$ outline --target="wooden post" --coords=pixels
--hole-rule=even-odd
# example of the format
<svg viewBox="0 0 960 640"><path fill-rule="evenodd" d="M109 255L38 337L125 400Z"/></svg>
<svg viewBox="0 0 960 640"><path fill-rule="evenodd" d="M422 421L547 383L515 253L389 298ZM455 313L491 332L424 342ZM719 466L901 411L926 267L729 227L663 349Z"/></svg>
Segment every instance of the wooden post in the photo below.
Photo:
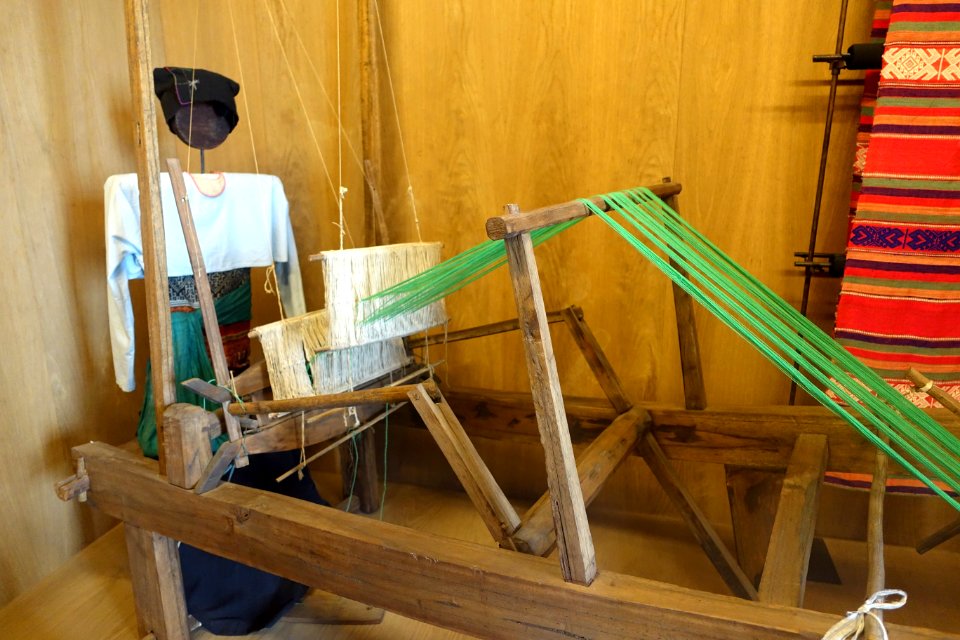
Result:
<svg viewBox="0 0 960 640"><path fill-rule="evenodd" d="M172 339L163 216L160 195L160 173L153 87L148 0L125 0L125 10L129 73L133 99L138 182L139 189L147 319L159 458L161 474L165 473L165 459L163 431L163 417L166 407L176 402L176 390L174 377Z"/></svg>
<svg viewBox="0 0 960 640"><path fill-rule="evenodd" d="M737 556L741 568L755 586L759 585L772 532L783 481L783 473L764 469L725 465L726 482Z"/></svg>
<svg viewBox="0 0 960 640"><path fill-rule="evenodd" d="M389 231L386 225L380 194L380 183L382 160L382 153L380 107L379 50L380 38L376 4L376 0L362 0L358 5L359 33L361 72L360 86L361 96L361 125L363 168L366 179L365 206L365 231L368 245L389 244Z"/></svg>
<svg viewBox="0 0 960 640"><path fill-rule="evenodd" d="M806 582L806 578L814 535L820 491L828 457L827 439L824 435L802 434L797 439L785 477L759 591L761 602L797 607L802 606Z"/></svg>
<svg viewBox="0 0 960 640"><path fill-rule="evenodd" d="M705 409L707 403L694 310L695 306L692 297L675 283L672 283L672 288L679 344L679 350L685 402L685 408L693 410ZM668 198L667 203L673 210L679 212L679 206L675 194ZM685 275L684 270L671 260L671 265Z"/></svg>
<svg viewBox="0 0 960 640"><path fill-rule="evenodd" d="M380 488L378 480L379 476L376 463L376 446L374 429L370 428L355 436L352 443L348 441L340 446L339 451L341 463L340 468L344 499L350 499L356 497L359 510L363 513L372 513L380 507Z"/></svg>
<svg viewBox="0 0 960 640"><path fill-rule="evenodd" d="M545 451L548 483L556 528L561 568L565 580L589 585L597 575L595 552L577 472L552 345L532 243L529 232L504 239L525 350L526 359L541 440ZM519 210L515 205L508 205L506 211L512 214Z"/></svg>
<svg viewBox="0 0 960 640"><path fill-rule="evenodd" d="M180 564L176 540L140 528L130 523L125 523L125 534L130 568L130 572L136 606L139 635L144 636L152 633L157 640L190 640Z"/></svg>
<svg viewBox="0 0 960 640"><path fill-rule="evenodd" d="M444 400L439 406L420 385L409 393L409 398L419 414L470 498L491 535L499 543L505 542L519 526L520 519L465 433L462 426Z"/></svg>
<svg viewBox="0 0 960 640"><path fill-rule="evenodd" d="M230 384L230 375L224 349L215 307L215 303L207 274L198 236L196 231L179 161L175 157L167 160L169 176L192 269L211 360L217 385L228 388ZM242 435L239 421L226 410L230 403L228 399L222 403L224 411L224 420L229 438L233 442L241 441ZM242 447L234 463L238 469L249 465L249 459Z"/></svg>
<svg viewBox="0 0 960 640"><path fill-rule="evenodd" d="M884 524L884 503L888 473L889 461L888 456L882 451L878 449L876 453L876 462L869 497L867 543L868 549L868 570L866 594L868 598L885 587L884 536L883 528ZM866 620L867 640L881 640L883 634L876 621L868 616ZM883 609L873 612L883 621Z"/></svg>

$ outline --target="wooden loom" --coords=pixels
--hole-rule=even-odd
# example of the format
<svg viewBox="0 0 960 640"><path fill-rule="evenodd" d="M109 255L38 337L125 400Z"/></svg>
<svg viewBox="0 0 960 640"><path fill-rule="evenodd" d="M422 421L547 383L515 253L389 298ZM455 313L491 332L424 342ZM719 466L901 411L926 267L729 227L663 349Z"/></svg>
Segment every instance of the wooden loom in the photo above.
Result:
<svg viewBox="0 0 960 640"><path fill-rule="evenodd" d="M173 387L159 190L145 0L126 0L132 80L140 119L139 156L150 339L158 413L164 416L160 464L108 445L93 442L73 448L78 473L59 488L62 498L78 497L124 522L141 634L160 640L189 638L176 540L335 593L434 624L485 638L819 638L838 617L800 609L823 469L873 471L875 449L821 408L793 407L710 410L706 406L691 298L674 287L686 404L685 408L642 407L630 399L576 306L547 314L529 234L532 229L588 213L575 202L522 213L514 206L486 223L489 236L505 241L519 319L449 334L449 341L514 330L522 333L534 397L527 396L492 392L448 393L415 379L413 385L245 407L225 406L225 414L306 408L306 444L326 441L345 432L337 407L358 403L360 413L388 400L409 399L440 446L501 550L455 541L237 485L223 483L211 491L191 490L203 474L192 454L202 449L208 431L223 429L222 419L197 407L173 404ZM643 456L737 599L598 570L585 509L621 460L635 451ZM497 438L524 437L536 422L546 455L549 491L521 518L513 511L467 437L456 415L467 416L473 433ZM739 565L703 516L671 468L671 458L726 464L730 475ZM550 323L568 326L608 399L610 405L563 399L553 356ZM300 447L300 417L281 420L243 440L248 453ZM786 468L775 514L750 509L742 495L779 477ZM890 625L895 639L960 638L940 632ZM256 368L237 384L240 395L264 385L262 370ZM577 437L592 443L574 460L570 423ZM655 186L659 196L676 198L680 185ZM557 544L561 566L541 557ZM410 348L437 339L410 340ZM953 432L960 432L956 421L946 421Z"/></svg>

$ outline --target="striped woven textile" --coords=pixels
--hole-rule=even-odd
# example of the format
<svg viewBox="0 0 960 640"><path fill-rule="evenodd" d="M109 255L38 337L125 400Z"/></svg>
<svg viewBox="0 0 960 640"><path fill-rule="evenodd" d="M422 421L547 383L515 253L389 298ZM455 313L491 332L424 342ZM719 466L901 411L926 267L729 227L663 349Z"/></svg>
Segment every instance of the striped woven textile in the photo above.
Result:
<svg viewBox="0 0 960 640"><path fill-rule="evenodd" d="M861 112L857 131L855 160L853 168L853 186L851 191L850 212L850 222L853 222L858 204L863 174L876 105L880 76L880 70L865 70L862 99L861 97ZM871 42L885 42L889 23L893 0L878 0L875 4L875 12L871 27Z"/></svg>
<svg viewBox="0 0 960 640"><path fill-rule="evenodd" d="M878 91L855 216L850 225L846 266L837 315L836 339L918 405L934 404L926 395L914 392L904 373L910 365L918 369L955 397L960 397L960 2L893 0Z"/></svg>

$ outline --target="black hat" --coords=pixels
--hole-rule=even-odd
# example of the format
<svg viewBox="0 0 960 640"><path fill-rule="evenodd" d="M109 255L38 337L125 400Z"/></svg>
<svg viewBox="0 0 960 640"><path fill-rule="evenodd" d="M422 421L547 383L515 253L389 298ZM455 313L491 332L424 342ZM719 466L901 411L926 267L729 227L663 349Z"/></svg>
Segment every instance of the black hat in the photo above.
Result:
<svg viewBox="0 0 960 640"><path fill-rule="evenodd" d="M160 101L164 117L171 131L185 143L196 148L211 149L222 143L239 122L234 96L238 94L240 87L238 83L217 73L201 69L162 67L153 70L155 92ZM191 115L191 101L193 106Z"/></svg>

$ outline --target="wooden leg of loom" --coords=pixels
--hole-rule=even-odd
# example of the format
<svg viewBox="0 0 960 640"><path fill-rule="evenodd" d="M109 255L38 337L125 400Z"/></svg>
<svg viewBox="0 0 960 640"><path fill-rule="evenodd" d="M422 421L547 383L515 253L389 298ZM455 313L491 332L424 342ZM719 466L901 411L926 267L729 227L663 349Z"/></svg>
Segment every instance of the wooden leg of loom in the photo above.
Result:
<svg viewBox="0 0 960 640"><path fill-rule="evenodd" d="M651 433L645 432L641 437L640 451L652 472L687 524L724 581L735 595L749 599L756 599L757 595L754 585L743 572L735 559L688 492L658 443ZM582 312L576 306L564 311L567 324L570 328L575 341L612 405L619 411L626 411L633 403L624 390L619 378L583 317ZM703 404L702 378L696 375L690 378L700 380L700 387L690 386L690 393L695 393L699 404ZM695 363L688 368L699 375L699 364ZM695 331L685 333L691 340L696 341ZM688 351L699 359L697 348Z"/></svg>
<svg viewBox="0 0 960 640"><path fill-rule="evenodd" d="M356 504L360 512L369 514L380 508L380 490L379 477L376 461L376 447L374 429L368 429L354 438L354 443L348 442L342 445L339 450L341 465L340 465L344 499L351 501L351 505Z"/></svg>
<svg viewBox="0 0 960 640"><path fill-rule="evenodd" d="M737 557L740 565L755 586L759 586L783 482L783 472L727 465L725 469L727 489L733 527Z"/></svg>
<svg viewBox="0 0 960 640"><path fill-rule="evenodd" d="M152 633L157 640L189 640L189 634L180 563L176 542L172 539L127 523L125 527L125 532L131 579L136 607L139 633L142 637Z"/></svg>
<svg viewBox="0 0 960 640"><path fill-rule="evenodd" d="M824 435L802 434L797 439L784 480L759 591L761 601L770 603L796 607L802 607L811 549L813 543L820 491L828 457L827 439Z"/></svg>
<svg viewBox="0 0 960 640"><path fill-rule="evenodd" d="M510 537L520 525L520 519L471 442L451 409L443 398L438 404L432 400L421 384L408 396L470 498L492 536L502 546L510 546Z"/></svg>
<svg viewBox="0 0 960 640"><path fill-rule="evenodd" d="M589 585L597 575L595 552L577 472L563 401L532 243L529 232L504 239L525 350L525 354L541 439L544 447L548 484L556 527L561 568L565 580ZM508 206L509 211L519 211L515 205Z"/></svg>

